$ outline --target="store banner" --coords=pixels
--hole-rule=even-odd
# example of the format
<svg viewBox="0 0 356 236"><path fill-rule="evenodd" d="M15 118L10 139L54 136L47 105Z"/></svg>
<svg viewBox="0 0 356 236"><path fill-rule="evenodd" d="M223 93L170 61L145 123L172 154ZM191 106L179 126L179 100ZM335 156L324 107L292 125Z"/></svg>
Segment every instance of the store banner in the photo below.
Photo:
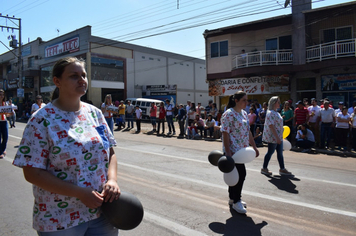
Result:
<svg viewBox="0 0 356 236"><path fill-rule="evenodd" d="M80 44L80 40L79 36L75 36L75 37L70 38L58 43L50 45L45 47L45 58L47 58L55 56L66 53L70 53L74 52L79 51Z"/></svg>
<svg viewBox="0 0 356 236"><path fill-rule="evenodd" d="M144 98L148 98L160 100L164 101L167 99L169 99L171 104L175 104L176 103L177 85L144 85L142 91L142 97Z"/></svg>
<svg viewBox="0 0 356 236"><path fill-rule="evenodd" d="M349 90L355 90L356 88L356 74L336 74L332 75L327 75L321 76L322 81L322 91L330 91Z"/></svg>
<svg viewBox="0 0 356 236"><path fill-rule="evenodd" d="M238 78L225 79L219 80L209 81L209 96L225 96L232 95L236 92L241 90L249 94L253 94L257 95L261 94L265 94L284 93L289 92L289 75L283 75L279 76L264 76L260 77Z"/></svg>

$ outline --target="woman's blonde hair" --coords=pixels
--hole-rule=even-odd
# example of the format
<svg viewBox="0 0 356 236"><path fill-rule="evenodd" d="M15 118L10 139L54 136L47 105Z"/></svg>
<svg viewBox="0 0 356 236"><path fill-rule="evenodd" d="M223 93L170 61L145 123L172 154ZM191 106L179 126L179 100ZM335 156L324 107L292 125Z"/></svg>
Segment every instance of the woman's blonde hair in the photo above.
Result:
<svg viewBox="0 0 356 236"><path fill-rule="evenodd" d="M112 99L111 94L107 94L105 97L105 101L104 102L105 104L110 104L108 105L112 104ZM108 103L107 102L107 98L110 98L110 102Z"/></svg>
<svg viewBox="0 0 356 236"><path fill-rule="evenodd" d="M274 96L272 97L271 97L268 103L268 110L274 110L274 105L279 101L279 97L278 96Z"/></svg>

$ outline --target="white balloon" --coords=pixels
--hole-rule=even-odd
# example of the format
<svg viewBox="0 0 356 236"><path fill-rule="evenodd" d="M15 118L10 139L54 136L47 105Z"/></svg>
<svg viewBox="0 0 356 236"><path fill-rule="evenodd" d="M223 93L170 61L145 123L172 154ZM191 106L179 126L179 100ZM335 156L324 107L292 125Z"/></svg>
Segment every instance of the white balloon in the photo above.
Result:
<svg viewBox="0 0 356 236"><path fill-rule="evenodd" d="M286 150L290 150L292 147L291 143L287 140L285 139L283 139L283 149Z"/></svg>
<svg viewBox="0 0 356 236"><path fill-rule="evenodd" d="M254 160L256 156L256 154L255 150L251 147L246 147L248 148L243 148L241 149L232 156L232 157L235 161L236 164L242 164L250 162Z"/></svg>
<svg viewBox="0 0 356 236"><path fill-rule="evenodd" d="M223 173L224 175L223 174L224 182L229 186L234 186L238 183L239 179L239 174L235 166L234 168L231 172L227 173Z"/></svg>

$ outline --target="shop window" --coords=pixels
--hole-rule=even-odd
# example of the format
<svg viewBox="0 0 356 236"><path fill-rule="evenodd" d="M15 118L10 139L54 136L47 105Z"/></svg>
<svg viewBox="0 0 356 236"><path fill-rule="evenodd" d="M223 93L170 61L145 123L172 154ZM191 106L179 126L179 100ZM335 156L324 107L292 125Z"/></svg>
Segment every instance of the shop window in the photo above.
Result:
<svg viewBox="0 0 356 236"><path fill-rule="evenodd" d="M314 78L299 78L297 81L297 91L302 90L316 90L316 79Z"/></svg>
<svg viewBox="0 0 356 236"><path fill-rule="evenodd" d="M91 60L91 71L92 80L108 81L123 82L124 80L124 70L123 65L124 65L123 61L119 60L109 59L104 58L92 57Z"/></svg>
<svg viewBox="0 0 356 236"><path fill-rule="evenodd" d="M227 41L223 41L211 43L211 58L219 57L228 56L228 41L226 40Z"/></svg>

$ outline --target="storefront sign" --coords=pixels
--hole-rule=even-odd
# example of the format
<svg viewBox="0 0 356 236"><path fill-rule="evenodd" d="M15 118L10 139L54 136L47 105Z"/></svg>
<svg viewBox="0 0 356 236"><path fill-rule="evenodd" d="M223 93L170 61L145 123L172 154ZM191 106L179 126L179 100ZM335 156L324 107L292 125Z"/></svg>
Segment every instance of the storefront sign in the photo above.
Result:
<svg viewBox="0 0 356 236"><path fill-rule="evenodd" d="M74 52L79 51L79 36L77 36L72 38L71 38L59 43L49 46L45 47L45 56L46 58L55 56L66 53L70 53Z"/></svg>
<svg viewBox="0 0 356 236"><path fill-rule="evenodd" d="M356 74L337 74L333 75L326 75L321 77L322 81L322 91L330 91L349 90L355 90L356 88Z"/></svg>
<svg viewBox="0 0 356 236"><path fill-rule="evenodd" d="M21 88L17 89L17 97L22 97L23 99L24 95L24 89L19 89Z"/></svg>
<svg viewBox="0 0 356 236"><path fill-rule="evenodd" d="M19 88L19 84L18 81L19 83L19 78L14 78L16 79L9 79L8 82L7 89L12 89Z"/></svg>
<svg viewBox="0 0 356 236"><path fill-rule="evenodd" d="M221 96L232 95L236 92L241 90L249 94L263 94L282 93L289 92L289 75L283 75L281 76L264 76L260 77L238 78L225 79L219 80L209 81L209 96Z"/></svg>
<svg viewBox="0 0 356 236"><path fill-rule="evenodd" d="M171 105L176 103L176 101L177 85L144 85L142 91L142 97L145 98L157 99L158 100L165 101L166 99L170 100Z"/></svg>

